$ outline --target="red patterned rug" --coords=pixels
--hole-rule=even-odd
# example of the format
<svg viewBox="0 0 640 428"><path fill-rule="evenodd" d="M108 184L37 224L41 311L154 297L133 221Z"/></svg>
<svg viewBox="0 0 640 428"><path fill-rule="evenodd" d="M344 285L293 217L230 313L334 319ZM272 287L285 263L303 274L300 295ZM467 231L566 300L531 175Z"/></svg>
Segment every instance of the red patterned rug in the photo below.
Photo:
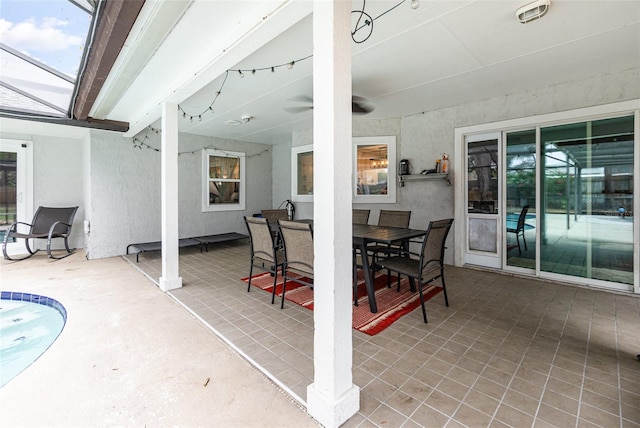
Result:
<svg viewBox="0 0 640 428"><path fill-rule="evenodd" d="M405 276L401 281L401 291L397 293L397 282L396 277L392 276L392 287L387 289L387 279L386 272L376 272L374 284L378 312L374 314L370 310L365 284L360 271L358 286L358 306L353 305L353 328L369 335L374 335L380 333L404 315L412 311L420 306L419 294L410 291L408 280ZM293 282L287 282L286 300L312 310L314 302L313 289L307 286ZM273 285L273 277L267 272L253 276L251 284L271 294ZM424 297L426 302L440 292L442 288L431 284L424 291ZM282 294L282 276L278 275L276 282L276 293L279 298ZM248 282L248 277L241 280Z"/></svg>

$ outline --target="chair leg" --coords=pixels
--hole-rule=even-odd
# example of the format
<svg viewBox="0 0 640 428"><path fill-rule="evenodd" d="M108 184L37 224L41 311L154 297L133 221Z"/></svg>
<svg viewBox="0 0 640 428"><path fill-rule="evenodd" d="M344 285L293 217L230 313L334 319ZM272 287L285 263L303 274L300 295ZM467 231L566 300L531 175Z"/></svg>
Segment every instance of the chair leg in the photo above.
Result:
<svg viewBox="0 0 640 428"><path fill-rule="evenodd" d="M277 273L278 269L277 265L274 266L273 275L274 279L273 284L272 295L272 299L271 304L274 304L276 291L277 277Z"/></svg>
<svg viewBox="0 0 640 428"><path fill-rule="evenodd" d="M251 287L251 283L253 268L254 261L252 257L250 267L250 271L248 285L247 292L250 292Z"/></svg>
<svg viewBox="0 0 640 428"><path fill-rule="evenodd" d="M519 240L519 236L516 232L516 238L518 246L519 252L520 256L521 254L521 249Z"/></svg>
<svg viewBox="0 0 640 428"><path fill-rule="evenodd" d="M29 245L29 240L25 238L25 246L27 250L28 254L27 256L18 258L13 258L9 256L6 250L6 244L8 243L8 239L3 242L3 251L4 259L12 261L19 261L27 259L31 257L36 254L39 250L32 250Z"/></svg>
<svg viewBox="0 0 640 428"><path fill-rule="evenodd" d="M525 251L529 251L528 250L525 237L524 232L524 231L523 229L522 234L523 240L525 248Z"/></svg>
<svg viewBox="0 0 640 428"><path fill-rule="evenodd" d="M443 269L441 269L441 273L440 275L443 291L445 301L445 305L448 307L449 305L448 298L447 294L445 281Z"/></svg>
<svg viewBox="0 0 640 428"><path fill-rule="evenodd" d="M59 257L55 256L51 253L51 238L47 238L47 253L49 258L55 259L57 260L62 259L69 256L75 252L75 249L70 249L68 245L67 237L64 237L64 243L67 254L64 255Z"/></svg>
<svg viewBox="0 0 640 428"><path fill-rule="evenodd" d="M283 284L281 301L281 305L280 309L283 309L284 305L286 288L286 275L284 275Z"/></svg>
<svg viewBox="0 0 640 428"><path fill-rule="evenodd" d="M353 270L353 296L354 306L358 306L358 287L357 272L357 268L355 264L354 263Z"/></svg>
<svg viewBox="0 0 640 428"><path fill-rule="evenodd" d="M427 318L426 309L423 294L422 282L419 278L418 281L418 286L419 294L423 315L424 323L428 323Z"/></svg>

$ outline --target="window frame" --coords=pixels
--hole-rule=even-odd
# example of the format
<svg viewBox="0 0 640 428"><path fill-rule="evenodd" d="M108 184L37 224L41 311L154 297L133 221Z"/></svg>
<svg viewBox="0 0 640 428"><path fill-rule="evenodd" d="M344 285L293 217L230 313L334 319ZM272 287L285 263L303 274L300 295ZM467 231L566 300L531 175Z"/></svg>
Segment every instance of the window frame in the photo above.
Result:
<svg viewBox="0 0 640 428"><path fill-rule="evenodd" d="M353 137L353 170L352 187L353 203L396 203L397 187L397 170L396 147L396 136L373 136L369 137ZM358 163L358 148L362 146L373 146L376 145L387 145L387 159L388 163L387 170L387 195L369 195L357 193Z"/></svg>
<svg viewBox="0 0 640 428"><path fill-rule="evenodd" d="M226 151L211 149L203 149L202 154L202 212L245 211L246 199L246 153L242 152ZM209 174L210 168L210 156L229 158L238 158L240 169L239 179L230 179L232 178L222 179L218 178L214 179L210 178ZM239 192L238 203L228 203L210 204L210 197L209 186L212 181L223 182L239 183Z"/></svg>
<svg viewBox="0 0 640 428"><path fill-rule="evenodd" d="M309 194L298 194L298 155L305 153L313 153L313 144L307 145L292 147L291 152L291 197L292 201L297 202L313 202L313 193Z"/></svg>

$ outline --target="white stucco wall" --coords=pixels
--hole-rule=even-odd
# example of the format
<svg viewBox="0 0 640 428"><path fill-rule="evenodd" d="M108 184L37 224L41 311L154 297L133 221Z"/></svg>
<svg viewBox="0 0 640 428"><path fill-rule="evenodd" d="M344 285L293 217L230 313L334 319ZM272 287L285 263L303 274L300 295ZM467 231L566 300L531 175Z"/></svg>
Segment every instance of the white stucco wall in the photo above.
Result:
<svg viewBox="0 0 640 428"><path fill-rule="evenodd" d="M454 132L455 128L599 105L640 98L640 69L636 68L624 72L595 77L545 88L534 89L449 108L426 112L393 120L377 120L354 117L353 136L397 135L397 159L409 158L416 174L423 169L433 168L435 159L446 153L451 156L454 152ZM376 224L380 209L412 210L411 227L425 228L430 220L454 217L454 188L441 180L408 182L397 190L397 204L358 204L353 207L371 209L370 223ZM300 131L293 134L293 147L312 143L312 131ZM297 203L296 216L300 218L313 216L312 203ZM274 158L274 168L285 168L291 162L290 155ZM445 261L453 265L453 252L448 250ZM453 228L447 241L449 248L454 241ZM454 164L455 159L451 158L450 167ZM290 176L286 186L291 187ZM456 173L452 167L451 176Z"/></svg>
<svg viewBox="0 0 640 428"><path fill-rule="evenodd" d="M290 186L291 180L291 142L286 142L272 146L272 196L273 205L271 208L277 209L284 201L291 199L291 190ZM296 218L298 214L296 211Z"/></svg>
<svg viewBox="0 0 640 428"><path fill-rule="evenodd" d="M75 217L69 242L70 247L82 248L84 244L82 226L85 210L83 198L83 169L82 148L84 144L83 140L54 137L32 136L33 146L33 187L34 191L33 198L34 211L40 206L64 207L79 206ZM58 239L52 241L54 248L64 248L62 240ZM46 248L46 242L39 239L34 247L42 249Z"/></svg>
<svg viewBox="0 0 640 428"><path fill-rule="evenodd" d="M271 185L271 146L181 134L179 138L179 196L180 238L228 232L247 233L242 217L272 206ZM102 258L125 253L127 245L138 242L157 241L161 239L160 184L160 152L145 147L136 149L132 140L123 138L118 134L100 131L91 131L90 178L92 192L90 258ZM202 162L201 148L207 148L245 152L247 156L246 211L201 212ZM160 136L153 134L144 143L155 148L160 147Z"/></svg>

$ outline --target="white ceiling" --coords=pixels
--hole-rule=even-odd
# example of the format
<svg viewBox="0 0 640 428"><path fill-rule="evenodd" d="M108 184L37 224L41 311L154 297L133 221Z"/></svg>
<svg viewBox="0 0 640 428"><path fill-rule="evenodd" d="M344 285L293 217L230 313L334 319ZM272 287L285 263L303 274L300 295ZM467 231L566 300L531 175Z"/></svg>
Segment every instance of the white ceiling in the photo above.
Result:
<svg viewBox="0 0 640 428"><path fill-rule="evenodd" d="M640 1L597 1L553 0L548 14L540 20L521 25L515 18L515 11L530 0L474 1L421 0L419 9L413 10L408 1L374 21L371 37L362 44L352 43L353 93L366 99L376 109L363 118L398 117L616 72L640 67ZM277 1L234 1L197 0L190 2L146 2L125 46L90 115L96 118L130 122L132 137L150 124L158 128L162 102L176 102L188 115L180 120L181 132L271 144L290 140L291 129L311 127L312 110L293 113L288 109L310 105L300 99L312 95L312 58L297 63L290 69L285 66L252 73L224 72L229 69L258 69L283 64L312 55L312 2L303 0ZM397 4L401 0L368 0L365 11L374 18ZM227 125L224 121L239 120L244 116L253 116L252 120L242 125ZM363 1L353 1L353 9L361 9Z"/></svg>

